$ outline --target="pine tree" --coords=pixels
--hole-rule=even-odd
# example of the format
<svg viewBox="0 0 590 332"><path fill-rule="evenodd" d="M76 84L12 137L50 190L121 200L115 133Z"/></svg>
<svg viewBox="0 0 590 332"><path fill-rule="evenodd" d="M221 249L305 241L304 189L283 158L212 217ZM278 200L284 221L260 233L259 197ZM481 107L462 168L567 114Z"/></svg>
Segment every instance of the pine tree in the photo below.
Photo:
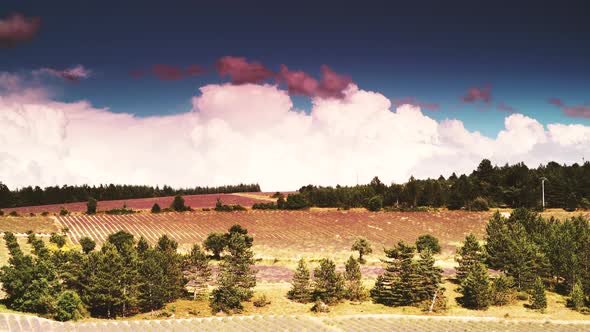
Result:
<svg viewBox="0 0 590 332"><path fill-rule="evenodd" d="M350 256L348 260L345 265L345 274L344 272L345 288L346 298L352 301L358 301L362 300L366 297L366 293L364 288L362 284L362 276L359 261Z"/></svg>
<svg viewBox="0 0 590 332"><path fill-rule="evenodd" d="M117 317L121 312L122 305L124 301L124 286L123 284L124 274L120 273L124 270L124 261L114 245L109 242L105 242L100 252L93 252L89 255L93 256L93 272L89 277L88 282L84 283L88 306L91 313L96 316L103 316L109 318Z"/></svg>
<svg viewBox="0 0 590 332"><path fill-rule="evenodd" d="M435 260L430 249L425 249L420 254L420 259L417 265L420 284L416 292L416 301L421 302L423 301L430 302L438 291L442 280L442 269L435 266Z"/></svg>
<svg viewBox="0 0 590 332"><path fill-rule="evenodd" d="M311 296L312 288L310 276L310 272L304 259L302 258L299 262L297 268L293 277L292 287L287 294L288 298L293 301L303 303L307 303L311 301Z"/></svg>
<svg viewBox="0 0 590 332"><path fill-rule="evenodd" d="M337 273L335 263L331 260L326 258L320 259L320 265L314 271L313 283L314 287L312 293L313 300L319 300L329 305L339 302L345 296L345 286L343 277L341 273Z"/></svg>
<svg viewBox="0 0 590 332"><path fill-rule="evenodd" d="M205 240L203 244L205 249L213 253L213 259L217 260L221 260L221 254L225 248L227 244L227 240L224 234L220 233L210 233Z"/></svg>
<svg viewBox="0 0 590 332"><path fill-rule="evenodd" d="M467 308L480 310L484 310L488 308L490 303L490 288L488 272L484 264L480 263L475 263L469 270L462 281L458 290L462 297L457 299L461 305Z"/></svg>
<svg viewBox="0 0 590 332"><path fill-rule="evenodd" d="M97 203L96 199L90 197L87 203L87 209L86 214L93 215L91 214L96 214L97 210Z"/></svg>
<svg viewBox="0 0 590 332"><path fill-rule="evenodd" d="M194 244L189 255L185 260L184 273L187 280L186 286L193 288L193 300L196 300L200 296L204 295L207 289L211 276L211 270L208 259L206 255L198 244Z"/></svg>
<svg viewBox="0 0 590 332"><path fill-rule="evenodd" d="M353 244L351 248L352 251L358 251L359 253L359 263L361 264L365 264L366 260L365 262L364 256L372 253L372 250L370 242L367 239L363 238L357 238Z"/></svg>
<svg viewBox="0 0 590 332"><path fill-rule="evenodd" d="M176 300L181 296L184 289L184 285L182 269L182 257L177 253L178 243L170 238L166 235L164 235L159 238L155 249L162 254L160 257L160 265L166 279L163 285L159 285L165 293L165 302L170 302Z"/></svg>
<svg viewBox="0 0 590 332"><path fill-rule="evenodd" d="M456 275L456 277L459 283L463 280L471 268L478 263L482 262L484 255L477 239L473 233L470 233L465 239L462 247L457 250L457 255L456 260L458 264Z"/></svg>
<svg viewBox="0 0 590 332"><path fill-rule="evenodd" d="M158 203L154 203L151 209L151 213L159 213L161 212L161 208Z"/></svg>
<svg viewBox="0 0 590 332"><path fill-rule="evenodd" d="M377 279L375 286L371 291L371 296L374 302L390 306L402 306L415 304L417 299L416 295L421 283L417 265L413 259L415 252L415 248L400 241L395 248L385 249L385 254L390 259L386 261L385 273Z"/></svg>
<svg viewBox="0 0 590 332"><path fill-rule="evenodd" d="M530 308L541 311L544 311L547 307L547 301L545 291L545 287L541 278L537 277L530 292Z"/></svg>
<svg viewBox="0 0 590 332"><path fill-rule="evenodd" d="M141 254L142 258L140 265L140 269L139 304L144 311L151 311L162 308L168 299L167 295L167 291L164 285L166 284L167 280L162 264L165 259L163 253L155 249L149 247Z"/></svg>
<svg viewBox="0 0 590 332"><path fill-rule="evenodd" d="M227 235L227 253L223 258L220 264L217 280L218 287L212 291L210 299L210 306L214 314L220 311L227 313L240 312L243 308L241 302L249 300L253 297L253 292L252 288L256 286L256 272L252 267L254 264L254 254L251 248L253 243L252 237L247 234L247 230L241 228L232 227Z"/></svg>
<svg viewBox="0 0 590 332"><path fill-rule="evenodd" d="M585 296L580 282L576 282L573 287L572 290L569 295L569 306L573 308L575 310L579 310L585 306Z"/></svg>

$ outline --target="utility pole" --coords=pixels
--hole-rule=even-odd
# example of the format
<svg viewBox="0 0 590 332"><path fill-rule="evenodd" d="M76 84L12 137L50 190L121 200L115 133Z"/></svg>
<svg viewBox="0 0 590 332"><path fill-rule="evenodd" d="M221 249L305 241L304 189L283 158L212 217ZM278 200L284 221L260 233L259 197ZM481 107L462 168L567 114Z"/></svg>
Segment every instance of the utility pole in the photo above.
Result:
<svg viewBox="0 0 590 332"><path fill-rule="evenodd" d="M544 182L548 179L544 177L541 178L542 190L542 209L544 212L545 208L545 197L544 186Z"/></svg>

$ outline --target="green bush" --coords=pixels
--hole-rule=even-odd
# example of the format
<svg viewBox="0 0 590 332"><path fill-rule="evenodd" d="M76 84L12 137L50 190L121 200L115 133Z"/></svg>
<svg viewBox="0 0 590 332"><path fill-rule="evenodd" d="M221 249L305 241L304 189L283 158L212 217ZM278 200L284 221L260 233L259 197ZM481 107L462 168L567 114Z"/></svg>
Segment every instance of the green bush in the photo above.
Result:
<svg viewBox="0 0 590 332"><path fill-rule="evenodd" d="M60 210L59 215L62 216L66 216L70 214L70 212L66 209L63 207L61 207Z"/></svg>
<svg viewBox="0 0 590 332"><path fill-rule="evenodd" d="M253 300L253 305L256 307L264 307L267 305L271 304L271 301L268 300L266 296L267 295L261 295Z"/></svg>
<svg viewBox="0 0 590 332"><path fill-rule="evenodd" d="M57 300L56 312L54 318L59 321L79 320L84 317L86 311L82 302L80 298L76 292L67 290L61 293Z"/></svg>
<svg viewBox="0 0 590 332"><path fill-rule="evenodd" d="M302 194L289 194L287 197L285 204L285 208L289 210L299 210L307 208L310 206L308 201L304 195Z"/></svg>
<svg viewBox="0 0 590 332"><path fill-rule="evenodd" d="M588 210L590 210L590 201L586 198L585 197L581 199L579 205L580 208L587 211Z"/></svg>
<svg viewBox="0 0 590 332"><path fill-rule="evenodd" d="M375 195L368 200L366 208L370 211L376 212L381 210L383 206L383 198L379 195Z"/></svg>
<svg viewBox="0 0 590 332"><path fill-rule="evenodd" d="M469 205L469 210L472 211L487 211L489 210L489 206L488 202L485 198L481 197L476 197Z"/></svg>
<svg viewBox="0 0 590 332"><path fill-rule="evenodd" d="M50 240L49 238L50 243L53 243L57 245L59 247L57 248L62 248L66 243L66 239L64 235L59 234L55 233L51 233Z"/></svg>
<svg viewBox="0 0 590 332"><path fill-rule="evenodd" d="M4 216L4 211L0 210L0 217L3 216Z"/></svg>
<svg viewBox="0 0 590 332"><path fill-rule="evenodd" d="M158 203L154 203L151 209L151 213L159 213L161 212L161 208Z"/></svg>
<svg viewBox="0 0 590 332"><path fill-rule="evenodd" d="M20 216L19 215L17 211L11 211L9 214L9 216L16 217Z"/></svg>
<svg viewBox="0 0 590 332"><path fill-rule="evenodd" d="M88 202L87 203L87 209L86 214L93 215L91 214L96 214L97 210L97 200L93 198L89 198Z"/></svg>
<svg viewBox="0 0 590 332"><path fill-rule="evenodd" d="M119 215L132 214L136 213L136 211L131 209L128 209L124 207L117 209L117 208L105 211L106 214L113 215Z"/></svg>
<svg viewBox="0 0 590 332"><path fill-rule="evenodd" d="M273 202L268 202L270 203L255 203L252 205L252 209L265 210L274 210L278 209L278 208L277 204Z"/></svg>
<svg viewBox="0 0 590 332"><path fill-rule="evenodd" d="M424 234L424 235L419 236L417 240L416 241L416 247L418 252L421 252L426 249L430 249L433 254L437 254L441 252L441 247L437 238L432 235L428 234Z"/></svg>

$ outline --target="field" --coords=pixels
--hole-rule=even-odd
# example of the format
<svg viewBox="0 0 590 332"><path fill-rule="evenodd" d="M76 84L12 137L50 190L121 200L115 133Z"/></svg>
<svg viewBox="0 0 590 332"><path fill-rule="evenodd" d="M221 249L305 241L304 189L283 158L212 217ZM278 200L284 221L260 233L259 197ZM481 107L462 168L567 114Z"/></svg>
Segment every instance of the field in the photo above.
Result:
<svg viewBox="0 0 590 332"><path fill-rule="evenodd" d="M222 200L224 204L238 204L249 207L258 202L267 202L272 194L264 193L238 193L234 194L215 194L189 195L183 196L185 200L185 204L194 208L210 208L214 207L218 197ZM154 203L158 203L162 208L169 207L174 197L168 196L166 197L147 198L120 200L98 201L98 210L107 210L115 208L120 208L126 204L128 208L142 210L150 210ZM4 208L4 213L9 213L12 211L16 211L21 214L49 212L50 213L58 213L62 207L72 212L86 212L86 202L77 202L75 203L70 203L46 205L11 208Z"/></svg>
<svg viewBox="0 0 590 332"><path fill-rule="evenodd" d="M430 317L403 315L350 315L338 317L317 317L285 315L200 318L164 320L67 323L55 322L36 317L13 314L0 314L0 331L41 331L45 332L62 331L143 331L147 332L156 331L304 331L409 331L479 331L483 332L492 331L524 332L533 330L554 331L588 331L590 327L590 322L577 321L573 322L533 320L508 320L489 318L445 317Z"/></svg>

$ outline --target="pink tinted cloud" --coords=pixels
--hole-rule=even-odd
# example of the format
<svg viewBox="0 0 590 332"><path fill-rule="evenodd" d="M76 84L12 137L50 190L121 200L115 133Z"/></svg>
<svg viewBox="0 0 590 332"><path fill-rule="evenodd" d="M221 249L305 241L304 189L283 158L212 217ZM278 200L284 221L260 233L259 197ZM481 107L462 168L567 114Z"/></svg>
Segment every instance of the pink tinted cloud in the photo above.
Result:
<svg viewBox="0 0 590 332"><path fill-rule="evenodd" d="M491 100L491 85L486 85L482 87L471 87L467 92L467 94L461 97L461 101L468 103L474 103L480 101L488 104Z"/></svg>
<svg viewBox="0 0 590 332"><path fill-rule="evenodd" d="M558 98L548 98L548 103L560 108L565 115L569 117L580 118L590 118L590 105L571 106L567 106L563 100Z"/></svg>
<svg viewBox="0 0 590 332"><path fill-rule="evenodd" d="M499 102L496 106L496 108L497 110L507 112L512 113L516 110L513 107L502 102Z"/></svg>
<svg viewBox="0 0 590 332"><path fill-rule="evenodd" d="M167 81L178 80L183 79L184 73L182 69L178 67L164 64L156 64L152 66L152 72L158 79Z"/></svg>
<svg viewBox="0 0 590 332"><path fill-rule="evenodd" d="M321 70L321 80L319 81L302 71L290 71L286 65L281 65L281 68L278 77L279 82L285 83L290 94L303 95L311 97L332 98L344 98L344 90L352 83L352 79L348 76L339 74L335 72L326 65L322 65Z"/></svg>
<svg viewBox="0 0 590 332"><path fill-rule="evenodd" d="M236 85L250 83L261 83L275 76L273 72L259 62L248 62L246 58L242 57L224 56L217 61L216 66L218 72L220 76L229 76L232 83Z"/></svg>
<svg viewBox="0 0 590 332"><path fill-rule="evenodd" d="M413 105L419 107L423 110L436 111L440 110L440 106L438 103L424 102L421 101L416 98L412 97L403 97L405 98L398 99L394 101L393 100L393 104L396 108L402 106L400 105L408 104Z"/></svg>
<svg viewBox="0 0 590 332"><path fill-rule="evenodd" d="M193 65L188 66L185 72L187 76L199 76L204 74L207 72L206 68L202 66L197 64L193 64Z"/></svg>
<svg viewBox="0 0 590 332"><path fill-rule="evenodd" d="M566 106L562 107L562 109L565 115L569 117L584 118L590 118L590 106L588 105L583 105L579 106Z"/></svg>
<svg viewBox="0 0 590 332"><path fill-rule="evenodd" d="M27 18L20 14L14 14L4 19L0 19L0 47L14 47L19 43L31 40L38 31L40 24L40 19L37 17Z"/></svg>
<svg viewBox="0 0 590 332"><path fill-rule="evenodd" d="M548 101L548 103L558 107L562 107L565 106L563 102L560 98L549 98Z"/></svg>
<svg viewBox="0 0 590 332"><path fill-rule="evenodd" d="M87 69L81 65L77 65L77 66L67 69L60 70L52 68L43 68L39 70L34 72L34 74L43 74L64 79L65 80L71 82L78 82L82 79L86 79L91 75L91 71Z"/></svg>

